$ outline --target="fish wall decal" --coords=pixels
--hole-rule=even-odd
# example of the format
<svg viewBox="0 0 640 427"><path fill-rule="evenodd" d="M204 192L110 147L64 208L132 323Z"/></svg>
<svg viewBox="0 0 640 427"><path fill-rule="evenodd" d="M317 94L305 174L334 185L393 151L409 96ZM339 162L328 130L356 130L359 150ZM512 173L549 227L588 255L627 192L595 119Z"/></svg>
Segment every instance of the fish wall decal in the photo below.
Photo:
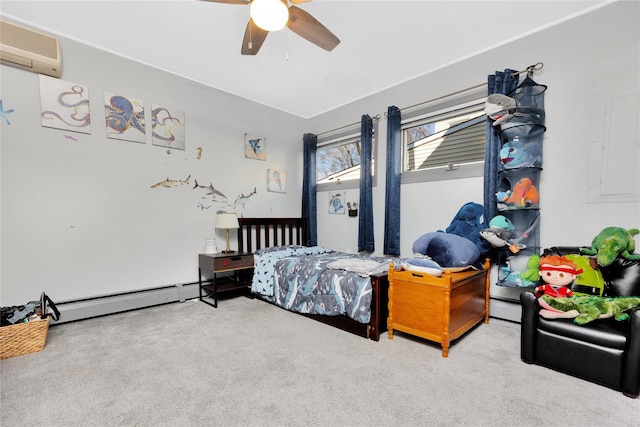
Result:
<svg viewBox="0 0 640 427"><path fill-rule="evenodd" d="M234 208L235 210L240 203L244 209L245 203L255 194L257 193L256 188L255 186L253 192L249 193L248 195L244 195L242 192L241 195L238 195L234 203Z"/></svg>
<svg viewBox="0 0 640 427"><path fill-rule="evenodd" d="M183 180L173 180L168 178L153 185L149 188L159 188L157 187L171 188L177 186L188 184L191 176L190 174L188 177Z"/></svg>
<svg viewBox="0 0 640 427"><path fill-rule="evenodd" d="M195 184L193 188L194 189L198 188L202 188L208 190L209 192L205 194L207 195L211 195L215 198L217 196L219 196L225 199L228 197L218 190L210 183L209 186L205 186L201 185L198 184L197 180L194 179Z"/></svg>

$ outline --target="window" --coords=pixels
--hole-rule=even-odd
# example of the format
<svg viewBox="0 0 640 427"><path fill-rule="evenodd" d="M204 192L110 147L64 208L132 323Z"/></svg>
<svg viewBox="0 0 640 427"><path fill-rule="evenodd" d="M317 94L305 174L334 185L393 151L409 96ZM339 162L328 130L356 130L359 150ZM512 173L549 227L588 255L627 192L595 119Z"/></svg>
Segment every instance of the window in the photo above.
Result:
<svg viewBox="0 0 640 427"><path fill-rule="evenodd" d="M360 176L360 159L361 149L360 145L361 139L359 129L356 133L351 132L323 140L319 138L316 156L317 179L318 191L326 191L338 189L358 188ZM372 173L375 180L376 129L377 121L374 121L374 129L372 141L373 147Z"/></svg>
<svg viewBox="0 0 640 427"><path fill-rule="evenodd" d="M402 129L404 153L402 183L442 180L483 176L486 123L484 108L485 97L477 93L469 95L463 100L442 102L432 106L428 112L403 120Z"/></svg>

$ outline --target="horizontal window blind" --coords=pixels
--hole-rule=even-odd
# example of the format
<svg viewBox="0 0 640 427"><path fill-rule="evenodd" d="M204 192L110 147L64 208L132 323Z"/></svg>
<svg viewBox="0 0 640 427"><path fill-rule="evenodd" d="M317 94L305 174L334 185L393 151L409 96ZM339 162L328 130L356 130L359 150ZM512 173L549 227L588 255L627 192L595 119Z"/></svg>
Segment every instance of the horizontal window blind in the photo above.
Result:
<svg viewBox="0 0 640 427"><path fill-rule="evenodd" d="M486 131L486 117L484 113L484 99L477 99L456 105L415 118L409 122L403 124L404 158L404 171L408 172L447 167L451 169L460 165L476 163L484 160L485 135Z"/></svg>
<svg viewBox="0 0 640 427"><path fill-rule="evenodd" d="M484 115L459 124L419 141L408 144L406 155L406 170L409 171L442 166L452 164L456 165L484 160L484 152L486 121Z"/></svg>

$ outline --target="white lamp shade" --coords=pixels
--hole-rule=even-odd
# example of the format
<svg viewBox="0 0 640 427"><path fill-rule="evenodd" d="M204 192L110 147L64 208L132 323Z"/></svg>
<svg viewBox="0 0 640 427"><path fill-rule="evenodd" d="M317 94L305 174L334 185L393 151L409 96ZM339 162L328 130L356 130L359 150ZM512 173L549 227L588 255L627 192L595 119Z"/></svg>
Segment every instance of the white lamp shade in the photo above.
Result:
<svg viewBox="0 0 640 427"><path fill-rule="evenodd" d="M289 18L289 13L287 5L280 0L252 0L250 7L250 15L256 25L261 28L267 31L277 31L283 28L286 24Z"/></svg>
<svg viewBox="0 0 640 427"><path fill-rule="evenodd" d="M235 213L218 213L216 219L216 229L234 229L239 228L239 224L237 216Z"/></svg>

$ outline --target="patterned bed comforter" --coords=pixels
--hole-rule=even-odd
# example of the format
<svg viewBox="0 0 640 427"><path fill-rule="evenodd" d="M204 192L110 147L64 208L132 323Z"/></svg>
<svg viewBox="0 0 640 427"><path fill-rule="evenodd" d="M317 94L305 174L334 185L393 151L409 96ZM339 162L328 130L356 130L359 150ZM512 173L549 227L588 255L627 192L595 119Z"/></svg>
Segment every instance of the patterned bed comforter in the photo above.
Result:
<svg viewBox="0 0 640 427"><path fill-rule="evenodd" d="M292 247L270 248L261 252L256 261L252 286L252 292L259 294L264 298L286 309L296 312L329 315L345 315L361 323L369 323L371 313L372 289L370 275L382 272L386 272L392 259L380 257L366 257L333 251L317 247Z"/></svg>

